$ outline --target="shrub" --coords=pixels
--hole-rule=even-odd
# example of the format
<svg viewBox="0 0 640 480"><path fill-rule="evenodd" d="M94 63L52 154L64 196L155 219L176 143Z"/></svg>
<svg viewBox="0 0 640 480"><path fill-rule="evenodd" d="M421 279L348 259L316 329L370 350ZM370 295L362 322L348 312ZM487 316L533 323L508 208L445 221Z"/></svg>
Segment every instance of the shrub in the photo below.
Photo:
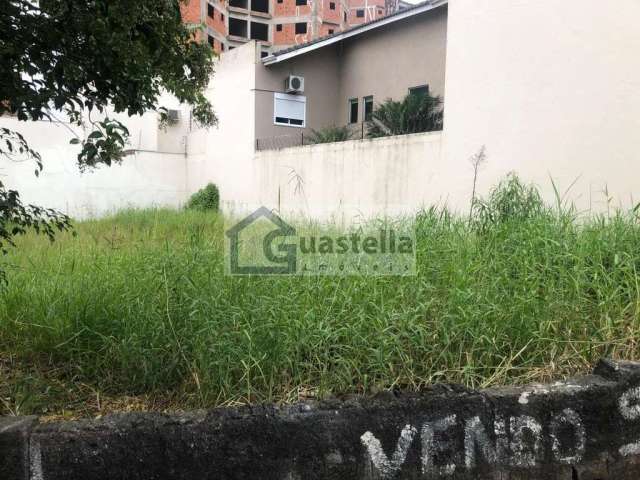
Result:
<svg viewBox="0 0 640 480"><path fill-rule="evenodd" d="M506 223L512 221L525 221L538 217L546 210L538 189L533 185L524 185L515 173L509 173L490 193L488 199L475 199L472 208L472 221L479 230L486 230L491 225Z"/></svg>
<svg viewBox="0 0 640 480"><path fill-rule="evenodd" d="M330 127L325 127L319 130L313 130L309 140L310 143L315 144L329 143L346 141L352 138L352 131L346 126L336 127L338 126L328 126Z"/></svg>
<svg viewBox="0 0 640 480"><path fill-rule="evenodd" d="M186 205L186 209L191 209L203 211L211 210L215 211L219 211L219 191L217 185L210 183L192 195Z"/></svg>
<svg viewBox="0 0 640 480"><path fill-rule="evenodd" d="M396 101L389 99L374 109L371 120L368 124L367 136L371 138L442 130L443 120L442 101L440 97L434 97L428 94L408 94L403 101Z"/></svg>

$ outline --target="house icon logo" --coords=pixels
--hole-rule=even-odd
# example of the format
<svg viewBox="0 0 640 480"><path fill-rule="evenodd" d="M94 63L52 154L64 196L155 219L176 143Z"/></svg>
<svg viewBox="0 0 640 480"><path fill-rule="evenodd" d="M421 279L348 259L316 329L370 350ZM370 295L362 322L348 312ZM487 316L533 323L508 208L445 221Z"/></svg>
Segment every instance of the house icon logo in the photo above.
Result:
<svg viewBox="0 0 640 480"><path fill-rule="evenodd" d="M285 222L269 209L263 206L258 209L226 231L226 235L229 239L229 263L231 275L290 275L296 273L297 265L297 245L292 243L286 244L275 241L281 237L296 236L296 229ZM261 241L262 252L269 265L240 265L240 250L242 242L242 232L262 218L270 222L275 228L262 236Z"/></svg>

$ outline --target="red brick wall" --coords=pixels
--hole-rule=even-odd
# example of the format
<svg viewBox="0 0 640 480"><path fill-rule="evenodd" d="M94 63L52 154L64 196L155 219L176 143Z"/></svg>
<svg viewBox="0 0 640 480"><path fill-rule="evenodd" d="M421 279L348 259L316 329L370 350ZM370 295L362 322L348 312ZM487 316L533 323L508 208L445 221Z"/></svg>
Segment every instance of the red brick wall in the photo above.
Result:
<svg viewBox="0 0 640 480"><path fill-rule="evenodd" d="M196 24L201 22L200 13L200 2L205 0L188 0L186 3L182 2L180 4L180 8L183 22L188 23L196 23Z"/></svg>
<svg viewBox="0 0 640 480"><path fill-rule="evenodd" d="M209 17L207 13L205 24L211 28L222 35L227 36L226 20L227 22L227 13L222 12L218 9L214 9L214 18ZM221 14L226 18L222 21Z"/></svg>
<svg viewBox="0 0 640 480"><path fill-rule="evenodd" d="M308 1L307 5L303 6L296 6L296 0L282 0L282 3L278 3L278 0L274 0L274 17L283 16L306 16L311 13L311 9L310 2L315 0L306 0Z"/></svg>
<svg viewBox="0 0 640 480"><path fill-rule="evenodd" d="M350 8L348 15L348 22L349 26L362 24L385 16L386 8L384 0L360 0L349 0L348 4ZM364 17L357 17L357 9L364 9ZM367 6L365 8L365 2Z"/></svg>
<svg viewBox="0 0 640 480"><path fill-rule="evenodd" d="M321 36L325 36L333 34L328 30L333 30L333 33L337 33L341 31L341 27L338 25L333 24L329 23L324 23L320 25L320 30L319 35Z"/></svg>
<svg viewBox="0 0 640 480"><path fill-rule="evenodd" d="M340 0L315 0L317 1L321 1L321 8L319 9L321 17L323 21L330 21L335 22L339 24L342 22L342 8ZM330 6L331 2L335 4L335 10L330 10ZM336 29L339 29L339 26L336 26Z"/></svg>
<svg viewBox="0 0 640 480"><path fill-rule="evenodd" d="M295 34L295 23L282 24L282 31L277 31L276 25L273 26L273 45L294 45L303 43L312 39L311 28L310 22L307 22L307 35Z"/></svg>

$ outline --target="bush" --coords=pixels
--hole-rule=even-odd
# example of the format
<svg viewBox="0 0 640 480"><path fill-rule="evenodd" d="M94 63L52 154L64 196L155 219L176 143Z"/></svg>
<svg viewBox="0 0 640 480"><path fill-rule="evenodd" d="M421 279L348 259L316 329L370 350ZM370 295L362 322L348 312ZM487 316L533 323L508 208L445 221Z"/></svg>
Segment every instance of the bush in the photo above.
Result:
<svg viewBox="0 0 640 480"><path fill-rule="evenodd" d="M336 127L338 126L328 126L330 127L325 127L319 130L313 130L309 140L310 143L315 144L329 143L346 141L352 138L352 131L346 126Z"/></svg>
<svg viewBox="0 0 640 480"><path fill-rule="evenodd" d="M441 130L443 123L442 101L440 97L434 97L427 94L408 94L403 101L396 101L389 99L374 109L373 118L368 124L367 137L374 138L395 135L400 135Z"/></svg>
<svg viewBox="0 0 640 480"><path fill-rule="evenodd" d="M479 199L473 201L472 212L472 221L479 230L487 230L490 226L514 221L523 222L538 217L545 212L545 207L538 189L533 185L526 185L513 173L509 173L490 193L487 200Z"/></svg>
<svg viewBox="0 0 640 480"><path fill-rule="evenodd" d="M186 205L186 209L192 209L202 211L219 211L219 191L217 185L210 183L192 195Z"/></svg>

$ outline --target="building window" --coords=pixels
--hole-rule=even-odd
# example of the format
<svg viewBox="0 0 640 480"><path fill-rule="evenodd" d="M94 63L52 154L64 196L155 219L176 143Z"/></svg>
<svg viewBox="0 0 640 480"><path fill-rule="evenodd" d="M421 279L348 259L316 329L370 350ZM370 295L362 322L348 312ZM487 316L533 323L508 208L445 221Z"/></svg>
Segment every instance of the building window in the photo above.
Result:
<svg viewBox="0 0 640 480"><path fill-rule="evenodd" d="M353 98L349 100L349 123L352 124L358 123L358 100L357 98Z"/></svg>
<svg viewBox="0 0 640 480"><path fill-rule="evenodd" d="M225 17L223 13L222 13L220 13L220 19L223 23L225 19Z"/></svg>
<svg viewBox="0 0 640 480"><path fill-rule="evenodd" d="M328 34L330 35L334 34L334 29L328 29Z"/></svg>
<svg viewBox="0 0 640 480"><path fill-rule="evenodd" d="M221 51L225 51L225 44L223 43L221 43Z"/></svg>
<svg viewBox="0 0 640 480"><path fill-rule="evenodd" d="M373 117L373 96L367 96L363 98L364 122L365 121L371 121Z"/></svg>
<svg viewBox="0 0 640 480"><path fill-rule="evenodd" d="M278 5L279 4L282 4L283 2L283 0L277 0Z"/></svg>
<svg viewBox="0 0 640 480"><path fill-rule="evenodd" d="M418 86L409 88L409 94L414 95L424 96L429 94L429 86L427 85L420 85L422 86Z"/></svg>
<svg viewBox="0 0 640 480"><path fill-rule="evenodd" d="M356 12L356 17L359 18L363 18L364 16L364 10L362 9L357 9Z"/></svg>
<svg viewBox="0 0 640 480"><path fill-rule="evenodd" d="M247 38L248 34L248 25L246 20L238 19L240 18L230 17L229 20L229 35L245 38Z"/></svg>
<svg viewBox="0 0 640 480"><path fill-rule="evenodd" d="M214 36L208 35L208 40L207 38L209 44L213 49L215 45L215 43Z"/></svg>
<svg viewBox="0 0 640 480"><path fill-rule="evenodd" d="M296 0L296 6L303 6L307 5L307 0Z"/></svg>
<svg viewBox="0 0 640 480"><path fill-rule="evenodd" d="M335 10L336 8L336 6L335 2L330 2L329 7L331 10Z"/></svg>
<svg viewBox="0 0 640 480"><path fill-rule="evenodd" d="M269 52L265 51L261 51L261 58L265 58L265 57L269 56Z"/></svg>
<svg viewBox="0 0 640 480"><path fill-rule="evenodd" d="M213 5L209 4L207 6L207 11L208 15L210 18L214 18L215 11Z"/></svg>
<svg viewBox="0 0 640 480"><path fill-rule="evenodd" d="M269 28L268 24L263 23L259 22L251 22L251 28L250 32L251 34L250 38L255 40L268 41L269 37Z"/></svg>
<svg viewBox="0 0 640 480"><path fill-rule="evenodd" d="M305 127L306 119L306 96L284 94L280 93L274 93L274 124L278 125L300 127Z"/></svg>
<svg viewBox="0 0 640 480"><path fill-rule="evenodd" d="M276 31L281 32L283 28L282 24L277 24L276 27Z"/></svg>
<svg viewBox="0 0 640 480"><path fill-rule="evenodd" d="M295 34L306 34L307 32L307 23L296 23L295 26Z"/></svg>

